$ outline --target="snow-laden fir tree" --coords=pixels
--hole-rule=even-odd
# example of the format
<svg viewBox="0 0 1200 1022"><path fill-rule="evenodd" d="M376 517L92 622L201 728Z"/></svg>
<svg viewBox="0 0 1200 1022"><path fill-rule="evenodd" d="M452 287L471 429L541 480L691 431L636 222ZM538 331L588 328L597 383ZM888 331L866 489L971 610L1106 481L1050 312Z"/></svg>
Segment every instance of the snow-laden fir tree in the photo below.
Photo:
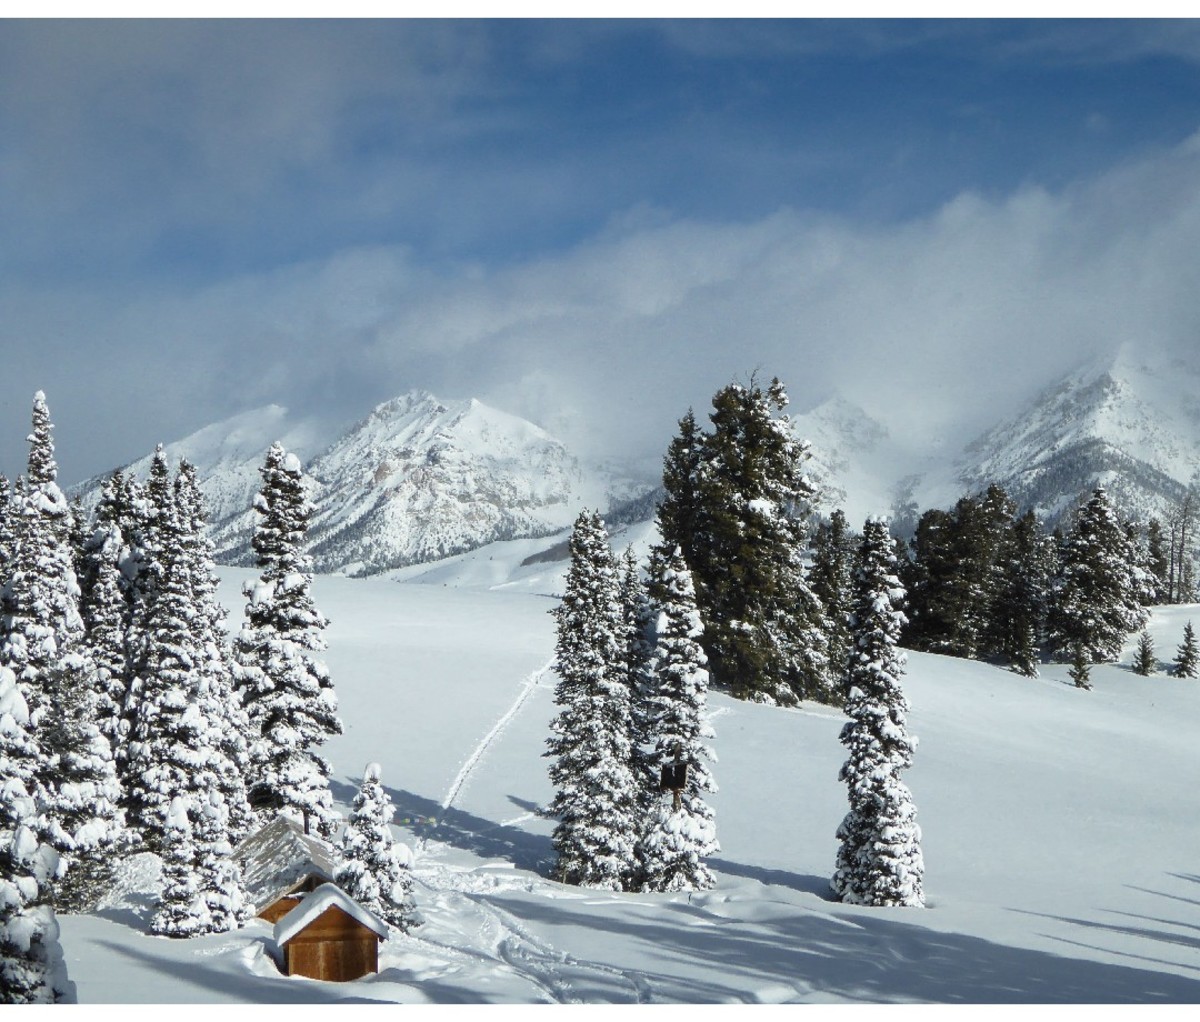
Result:
<svg viewBox="0 0 1200 1022"><path fill-rule="evenodd" d="M0 473L0 590L6 584L13 553L14 540L12 514L12 497L9 481L6 476Z"/></svg>
<svg viewBox="0 0 1200 1022"><path fill-rule="evenodd" d="M15 539L11 570L2 595L4 623L0 629L0 662L13 670L27 702L35 731L39 726L46 702L47 674L63 656L75 651L84 634L78 607L79 590L68 540L71 523L69 504L57 485L52 430L44 395L39 391L34 398L28 469L25 485L12 506Z"/></svg>
<svg viewBox="0 0 1200 1022"><path fill-rule="evenodd" d="M193 639L199 655L200 685L204 703L212 717L212 732L216 738L213 769L228 819L228 838L236 844L248 834L255 821L247 797L245 777L250 773L249 743L252 737L249 718L234 687L234 663L231 651L225 640L225 613L217 598L218 577L215 570L212 541L208 538L206 509L194 467L184 459L180 465L174 485L181 557L187 577L193 611Z"/></svg>
<svg viewBox="0 0 1200 1022"><path fill-rule="evenodd" d="M636 558L630 546L621 559L620 598L624 628L626 678L630 694L631 754L631 768L638 786L639 807L647 812L657 800L658 775L652 761L653 738L649 702L651 695L650 660L653 649L651 635L653 623L651 606Z"/></svg>
<svg viewBox="0 0 1200 1022"><path fill-rule="evenodd" d="M1200 669L1200 646L1198 646L1192 623L1188 621L1185 627L1182 644L1177 648L1176 658L1172 668L1172 673L1175 677L1186 678L1196 678Z"/></svg>
<svg viewBox="0 0 1200 1022"><path fill-rule="evenodd" d="M395 843L390 826L394 813L393 803L381 783L381 766L372 762L365 769L360 788L353 801L352 810L340 840L341 861L333 881L355 900L403 932L408 932L421 922L413 897L411 871L407 857Z"/></svg>
<svg viewBox="0 0 1200 1022"><path fill-rule="evenodd" d="M1152 579L1153 597L1150 602L1154 604L1170 602L1170 561L1161 523L1157 518L1152 518L1148 524L1146 535L1146 563Z"/></svg>
<svg viewBox="0 0 1200 1022"><path fill-rule="evenodd" d="M145 487L140 486L131 478L126 480L125 491L115 512L126 518L126 529L130 546L121 569L127 579L130 608L126 640L128 668L131 679L130 712L136 712L139 684L145 677L145 659L148 655L148 622L161 587L166 563L178 539L179 531L174 512L174 499L169 468L163 444L158 444L153 455Z"/></svg>
<svg viewBox="0 0 1200 1022"><path fill-rule="evenodd" d="M1056 582L1051 618L1052 637L1060 650L1074 652L1077 645L1089 663L1115 661L1119 656L1126 636L1144 626L1149 617L1139 598L1141 579L1137 567L1138 558L1103 488L1098 487L1086 505L1079 510L1073 529L1065 544L1060 575Z"/></svg>
<svg viewBox="0 0 1200 1022"><path fill-rule="evenodd" d="M626 676L626 643L617 572L604 524L597 513L585 510L577 517L569 544L570 560L562 601L553 611L556 621L556 655L554 667L558 677L554 698L558 713L552 722L547 754L552 760L548 774L556 792L548 810L558 821L552 837L557 856L556 877L564 883L618 891L631 885L636 868L635 851L639 830L637 783L631 767L632 758L629 689Z"/></svg>
<svg viewBox="0 0 1200 1022"><path fill-rule="evenodd" d="M815 491L801 470L808 448L793 436L788 418L779 414L787 404L787 394L777 379L765 391L752 380L748 387L732 383L713 396L712 433L696 436L693 419L680 424L690 432L677 438L668 453L664 474L665 498L658 517L664 544L680 546L693 576L705 629L703 641L714 683L727 686L736 697L793 705L800 698L831 699L824 649L827 626L821 605L806 581L803 559L807 546L806 524Z"/></svg>
<svg viewBox="0 0 1200 1022"><path fill-rule="evenodd" d="M342 733L336 696L326 665L315 656L326 647L320 633L328 622L318 611L311 597L311 561L304 549L311 507L305 492L300 461L276 443L269 450L262 470L263 486L254 503L258 517L252 542L261 576L257 584L247 584L246 622L235 644L235 682L249 716L254 740L251 747L258 791L325 837L331 837L339 824L328 786L329 764L316 751L329 737Z"/></svg>
<svg viewBox="0 0 1200 1022"><path fill-rule="evenodd" d="M159 906L151 920L150 929L154 934L176 938L189 938L211 932L211 922L208 907L202 894L196 869L192 819L197 810L192 795L178 794L169 801L159 828L161 832L162 885Z"/></svg>
<svg viewBox="0 0 1200 1022"><path fill-rule="evenodd" d="M158 587L145 624L144 674L129 744L127 801L129 820L148 850L158 852L164 860L163 906L155 922L156 932L178 937L225 930L238 926L246 915L240 873L233 860L228 808L222 791L222 773L227 766L222 751L229 716L219 700L230 696L213 688L197 608L192 598L192 583L185 531L177 514L161 522L169 542L162 548Z"/></svg>
<svg viewBox="0 0 1200 1022"><path fill-rule="evenodd" d="M827 622L826 656L828 671L828 687L844 695L846 666L851 642L849 623L855 553L854 538L844 513L839 509L834 509L829 520L818 525L812 541L812 562L809 572L809 585L822 604Z"/></svg>
<svg viewBox="0 0 1200 1022"><path fill-rule="evenodd" d="M1133 663L1134 672L1143 676L1149 676L1155 673L1157 665L1152 638L1147 631L1143 630L1140 636Z"/></svg>
<svg viewBox="0 0 1200 1022"><path fill-rule="evenodd" d="M190 806L195 818L192 829L194 865L196 886L205 907L204 932L225 932L241 926L250 915L239 864L233 857L230 820L224 797L215 783L205 792L193 797Z"/></svg>
<svg viewBox="0 0 1200 1022"><path fill-rule="evenodd" d="M117 804L120 796L110 745L97 726L97 673L85 644L74 558L69 539L73 523L70 508L57 485L51 422L43 393L34 396L27 482L16 508L18 515L12 570L4 590L4 636L0 659L14 671L26 702L40 758L31 793L37 801L38 839L48 841L60 857L60 873L77 865L76 876L49 877L42 885L45 899L65 899L61 907L77 909L89 906L105 886L124 830Z"/></svg>
<svg viewBox="0 0 1200 1022"><path fill-rule="evenodd" d="M850 809L836 833L840 842L832 888L844 902L876 906L923 906L923 859L920 845L921 833L910 791L900 779L900 773L911 765L916 739L909 736L906 724L907 702L899 684L906 658L897 645L905 617L901 609L904 593L896 574L894 548L883 519L868 519L859 550L852 618L853 647L848 668L849 693L844 710L850 719L839 736L850 754L839 776L847 784Z"/></svg>
<svg viewBox="0 0 1200 1022"><path fill-rule="evenodd" d="M98 723L95 670L88 659L77 653L63 657L49 673L50 711L40 727L40 740L47 755L39 816L41 828L63 859L64 876L52 879L46 893L60 912L89 912L110 889L127 839L121 802L122 793L111 748Z"/></svg>
<svg viewBox="0 0 1200 1022"><path fill-rule="evenodd" d="M216 783L214 769L221 717L204 699L202 656L193 631L195 613L191 598L188 574L178 541L167 547L167 558L145 628L145 647L139 697L128 748L126 796L127 822L140 836L148 851L161 850L168 811L176 799L183 795L192 799L188 806L190 812Z"/></svg>
<svg viewBox="0 0 1200 1022"><path fill-rule="evenodd" d="M57 851L38 840L37 808L32 792L40 757L30 723L28 707L12 671L0 665L0 1003L12 1004L74 1001L74 987L68 980L54 910L46 902L45 885L58 874L60 864Z"/></svg>
<svg viewBox="0 0 1200 1022"><path fill-rule="evenodd" d="M670 795L660 796L649 815L637 850L642 890L675 892L710 889L716 880L703 860L721 849L717 841L714 810L704 801L704 794L718 790L707 763L716 758L708 743L715 735L707 719L708 676L705 653L699 643L702 629L690 573L678 546L671 552L656 547L650 561L649 595L657 613L651 671L654 688L650 701L651 731L655 741L651 763L657 775L668 765L682 766L686 774L684 787Z"/></svg>
<svg viewBox="0 0 1200 1022"><path fill-rule="evenodd" d="M129 586L121 568L131 551L121 523L124 476L119 470L104 481L90 532L85 530L79 579L81 616L84 622L86 643L97 672L97 721L120 765L129 725L126 710L130 678L126 639L130 618Z"/></svg>
<svg viewBox="0 0 1200 1022"><path fill-rule="evenodd" d="M1041 532L1034 513L1030 511L1012 523L1007 542L1001 548L1000 580L998 590L992 602L989 629L991 651L1009 662L1015 672L1030 677L1038 677L1039 647L1044 637L1054 568L1053 541Z"/></svg>

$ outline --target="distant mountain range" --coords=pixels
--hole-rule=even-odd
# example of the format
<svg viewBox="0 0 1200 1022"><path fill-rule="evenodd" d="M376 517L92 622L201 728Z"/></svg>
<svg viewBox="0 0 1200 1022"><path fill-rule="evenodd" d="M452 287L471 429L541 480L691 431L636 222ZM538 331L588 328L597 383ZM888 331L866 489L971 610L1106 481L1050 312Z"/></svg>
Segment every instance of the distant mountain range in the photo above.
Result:
<svg viewBox="0 0 1200 1022"><path fill-rule="evenodd" d="M854 524L870 513L889 513L900 534L915 524L915 516L929 507L947 507L964 494L980 492L993 482L1002 485L1022 510L1033 509L1049 527L1063 523L1099 482L1104 485L1125 517L1141 521L1165 516L1194 481L1200 481L1200 374L1192 363L1127 345L1113 356L1090 363L1054 382L1017 414L966 444L956 455L905 449L887 428L862 409L837 398L793 419L795 431L813 442L810 473L823 492L826 507L842 506Z"/></svg>
<svg viewBox="0 0 1200 1022"><path fill-rule="evenodd" d="M268 406L207 427L165 448L172 463L185 456L197 466L207 500L219 561L250 564L251 506L266 448L277 439L303 459L316 510L309 531L316 570L360 575L429 562L501 540L554 536L569 526L582 506L602 508L615 526L652 519L660 480L584 462L542 428L474 400L444 403L427 392L415 391L383 404L330 444L310 423L294 420L280 406ZM1054 383L1018 414L958 450L915 450L869 412L837 396L792 419L794 431L813 445L807 471L819 491L821 511L842 507L855 527L869 514L888 513L898 534L909 533L921 512L998 482L1023 508L1033 508L1051 526L1060 522L1101 481L1126 516L1141 520L1166 514L1200 472L1200 376L1190 364L1127 347L1115 356L1083 367ZM97 498L101 477L74 488L88 506ZM126 468L144 479L151 459L146 457Z"/></svg>
<svg viewBox="0 0 1200 1022"><path fill-rule="evenodd" d="M185 457L196 466L209 507L210 525L220 563L252 564L253 497L262 483L258 472L268 447L277 439L302 458L315 509L309 526L310 548L317 571L363 575L443 558L499 540L553 535L571 524L582 506L606 508L652 490L655 482L584 462L538 426L473 400L445 403L424 391L415 391L380 405L315 457L309 453L318 447L310 424L292 422L283 408L271 406L233 417L164 447L170 465ZM74 487L87 507L95 503L103 476ZM151 460L149 455L125 468L145 479Z"/></svg>

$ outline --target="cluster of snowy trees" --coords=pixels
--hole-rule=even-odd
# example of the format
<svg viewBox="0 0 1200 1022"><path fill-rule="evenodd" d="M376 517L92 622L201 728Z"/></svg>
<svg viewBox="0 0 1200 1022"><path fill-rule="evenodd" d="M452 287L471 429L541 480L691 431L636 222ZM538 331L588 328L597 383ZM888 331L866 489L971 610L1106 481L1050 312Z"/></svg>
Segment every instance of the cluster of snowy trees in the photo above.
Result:
<svg viewBox="0 0 1200 1022"><path fill-rule="evenodd" d="M849 790L850 810L837 833L840 845L832 887L844 901L872 905L923 905L923 862L912 797L900 778L917 743L906 733L906 704L899 682L905 659L897 647L905 620L895 547L882 520L869 520L860 541L851 534L844 515L837 511L807 539L814 490L799 470L807 450L790 435L783 387L775 379L767 390L732 384L714 396L713 433L701 433L689 411L664 460L665 497L657 511L661 542L652 549L644 574L629 550L619 566L600 516L585 510L574 524L564 596L556 610L556 715L549 744L558 877L562 882L611 890L688 891L713 886L704 858L717 850L714 815L702 794L716 790L708 764L714 760L706 708L710 672L737 697L784 704L807 698L842 702L850 719L840 736L850 755L840 775Z"/></svg>
<svg viewBox="0 0 1200 1022"><path fill-rule="evenodd" d="M1086 687L1089 664L1117 659L1126 636L1142 628L1149 616L1145 608L1166 598L1169 568L1161 546L1162 535L1153 522L1144 533L1133 524L1121 520L1102 486L1076 512L1069 533L1045 534L1032 512L1017 516L1015 505L1002 488L994 485L979 496L961 498L952 510L930 510L921 516L901 573L909 593L908 623L901 640L910 648L956 656L1007 662L1019 673L1036 677L1038 660L1046 654L1071 662L1077 683Z"/></svg>
<svg viewBox="0 0 1200 1022"><path fill-rule="evenodd" d="M0 483L0 1001L59 1001L72 996L57 941L56 911L87 911L106 893L120 858L135 851L154 851L163 861L161 904L151 923L154 932L179 937L232 929L248 912L232 847L258 822L256 810L288 813L328 839L341 824L328 791L329 766L317 751L329 736L341 732L334 689L319 655L326 622L313 604L304 542L309 512L299 461L276 444L266 455L254 542L261 577L247 588L246 620L231 644L226 636L201 495L193 468L183 461L173 479L160 446L144 485L117 472L108 480L91 522L58 489L50 416L41 392L34 399L28 471L12 485ZM348 880L369 905L405 927L412 921L411 891L392 865L388 804L371 770L342 842ZM364 895L367 874L385 878Z"/></svg>
<svg viewBox="0 0 1200 1022"><path fill-rule="evenodd" d="M620 565L612 553L607 532L598 514L586 510L578 516L570 541L570 563L563 599L554 612L557 627L555 717L546 755L552 758L549 774L557 792L548 810L558 821L552 838L558 856L556 876L565 883L610 890L685 891L707 889L715 882L704 858L718 850L714 813L703 795L717 790L708 764L716 759L707 742L715 736L706 718L708 674L691 574L678 549L660 545L652 551L644 578L631 550Z"/></svg>

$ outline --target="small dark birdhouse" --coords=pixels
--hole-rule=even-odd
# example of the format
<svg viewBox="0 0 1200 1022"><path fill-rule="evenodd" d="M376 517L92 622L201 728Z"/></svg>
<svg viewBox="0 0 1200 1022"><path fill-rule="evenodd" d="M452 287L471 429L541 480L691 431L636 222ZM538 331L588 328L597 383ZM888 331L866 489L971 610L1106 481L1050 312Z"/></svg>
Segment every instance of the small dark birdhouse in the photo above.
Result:
<svg viewBox="0 0 1200 1022"><path fill-rule="evenodd" d="M660 780L660 791L681 791L687 786L687 763L682 763L665 764L661 769Z"/></svg>

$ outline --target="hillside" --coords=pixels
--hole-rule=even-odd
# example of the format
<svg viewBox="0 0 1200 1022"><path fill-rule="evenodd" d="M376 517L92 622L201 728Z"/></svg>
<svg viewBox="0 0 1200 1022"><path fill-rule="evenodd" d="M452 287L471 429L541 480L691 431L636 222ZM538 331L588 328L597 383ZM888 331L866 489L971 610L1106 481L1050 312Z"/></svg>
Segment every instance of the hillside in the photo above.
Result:
<svg viewBox="0 0 1200 1022"><path fill-rule="evenodd" d="M270 927L257 922L236 933L178 942L147 937L153 863L141 859L98 917L63 917L63 940L73 979L84 1002L781 1002L1200 1002L1196 955L1200 942L1200 814L1195 813L1195 758L1200 682L1135 676L1123 665L1096 667L1091 693L1068 686L1065 666L1050 666L1034 681L979 663L912 653L905 684L919 746L909 781L924 831L927 910L848 908L827 900L837 825L845 811L839 712L812 704L791 711L711 698L717 753L718 888L689 896L615 894L564 887L548 879L551 823L536 814L551 794L542 752L552 709L552 608L562 565L519 565L531 544L518 542L403 571L406 581L318 576L313 593L330 620L328 656L347 732L329 744L338 802L347 805L366 761L378 760L397 808L397 833L416 851L416 894L428 924L383 946L379 976L345 986L282 978L269 959ZM1151 630L1161 659L1170 659L1186 619L1200 616L1200 606L1156 610ZM222 597L240 618L242 568L223 571Z"/></svg>

